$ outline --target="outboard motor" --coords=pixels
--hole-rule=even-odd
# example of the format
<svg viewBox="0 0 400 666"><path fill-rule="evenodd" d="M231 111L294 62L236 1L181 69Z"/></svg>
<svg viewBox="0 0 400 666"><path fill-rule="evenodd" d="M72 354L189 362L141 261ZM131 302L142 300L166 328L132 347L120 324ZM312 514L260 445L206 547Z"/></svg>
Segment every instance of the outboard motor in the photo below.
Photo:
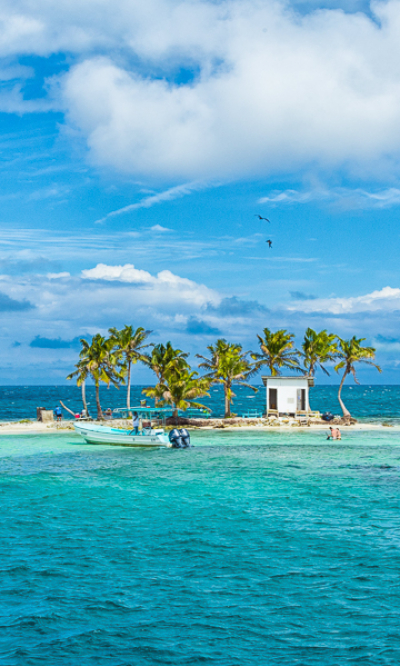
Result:
<svg viewBox="0 0 400 666"><path fill-rule="evenodd" d="M175 428L175 429L171 430L169 434L169 440L172 445L172 448L184 448L184 446L181 435L180 436L180 431Z"/></svg>
<svg viewBox="0 0 400 666"><path fill-rule="evenodd" d="M169 440L172 445L172 448L188 448L191 446L190 441L190 437L189 432L185 429L177 430L179 429L172 429L169 434Z"/></svg>
<svg viewBox="0 0 400 666"><path fill-rule="evenodd" d="M321 419L327 422L329 422L331 421L335 418L333 414L329 412L325 412L321 417Z"/></svg>
<svg viewBox="0 0 400 666"><path fill-rule="evenodd" d="M180 429L179 433L180 433L181 438L182 442L184 448L190 448L191 444L190 443L190 436L189 432L185 429Z"/></svg>

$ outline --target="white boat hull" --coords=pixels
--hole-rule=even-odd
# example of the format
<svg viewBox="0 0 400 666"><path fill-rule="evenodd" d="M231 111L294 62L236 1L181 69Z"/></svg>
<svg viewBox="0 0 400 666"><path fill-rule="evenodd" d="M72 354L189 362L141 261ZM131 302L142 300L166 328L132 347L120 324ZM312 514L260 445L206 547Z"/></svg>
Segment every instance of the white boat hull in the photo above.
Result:
<svg viewBox="0 0 400 666"><path fill-rule="evenodd" d="M83 437L86 442L93 444L105 444L121 446L138 447L171 447L169 440L162 430L153 430L148 434L131 435L128 430L124 430L92 424L84 424L74 423L74 427L77 433Z"/></svg>

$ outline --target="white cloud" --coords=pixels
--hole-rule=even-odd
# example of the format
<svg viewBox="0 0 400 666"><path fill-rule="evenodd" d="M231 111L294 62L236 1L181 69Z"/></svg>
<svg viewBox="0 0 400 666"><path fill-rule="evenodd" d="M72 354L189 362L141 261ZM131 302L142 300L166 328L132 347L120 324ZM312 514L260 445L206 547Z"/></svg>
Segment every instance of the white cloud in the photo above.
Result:
<svg viewBox="0 0 400 666"><path fill-rule="evenodd" d="M104 217L96 221L98 223L102 223L111 218L143 208L149 208L157 204L173 200L188 195L205 187L205 184L197 183L189 183L170 188L165 191L150 195L144 198L140 201L136 203L128 205L124 207L109 213Z"/></svg>
<svg viewBox="0 0 400 666"><path fill-rule="evenodd" d="M162 226L158 224L154 225L150 228L151 231L160 233L169 232L172 230L170 229Z"/></svg>
<svg viewBox="0 0 400 666"><path fill-rule="evenodd" d="M163 68L174 62L183 66L199 66L200 74L191 84L177 85L161 79L152 79L104 57L89 58L72 68L60 87L69 120L86 138L93 162L140 176L176 179L233 178L259 174L270 174L306 166L316 162L328 169L345 165L361 168L381 168L380 163L388 157L398 162L400 147L400 86L398 77L400 4L397 0L372 5L378 22L361 13L352 15L332 10L319 11L300 17L276 2L260 3L255 0L229 1L223 3L191 2L158 2L159 15L155 17L153 4L145 16L140 12L136 28L128 22L129 46L137 56L151 60Z"/></svg>
<svg viewBox="0 0 400 666"><path fill-rule="evenodd" d="M68 186L61 186L57 184L55 185L51 185L32 192L29 196L29 200L41 200L62 197L66 196L69 193L70 189Z"/></svg>
<svg viewBox="0 0 400 666"><path fill-rule="evenodd" d="M400 204L400 189L392 187L372 192L359 188L353 189L343 188L327 189L317 188L307 191L299 191L292 189L272 192L269 196L262 197L257 202L261 204L290 204L297 203L304 204L314 201L338 202L348 207L361 208L367 208L371 207L382 208Z"/></svg>
<svg viewBox="0 0 400 666"><path fill-rule="evenodd" d="M381 175L382 163L390 162L392 173L399 175L400 139L400 90L398 64L400 60L400 3L396 0L372 3L373 19L362 12L350 14L339 9L319 10L300 15L283 1L229 0L220 3L209 0L127 0L87 0L83 3L76 0L35 0L3 0L0 15L0 53L9 59L26 54L45 56L66 51L75 65L55 83L48 100L24 100L17 86L0 101L0 108L13 112L44 110L61 102L70 124L79 129L88 146L93 162L137 176L175 181L234 178L272 174L316 164L328 170L342 166ZM174 83L174 73L183 69L195 71L194 79L186 83ZM105 53L112 54L112 58L98 57Z"/></svg>
<svg viewBox="0 0 400 666"><path fill-rule="evenodd" d="M132 264L119 265L99 264L95 268L85 269L79 277L62 272L47 275L1 276L1 293L18 302L28 301L34 306L21 312L5 308L3 312L0 339L4 349L10 349L6 359L13 359L14 369L22 379L39 360L51 377L53 362L58 369L72 367L76 360L76 351L71 349L51 350L30 349L29 343L36 335L67 340L100 332L106 335L110 326L121 327L129 322L155 331L153 341L170 341L191 353L204 351L203 334L208 331L219 331L230 340L241 342L246 348L255 349L256 335L266 325L276 328L284 327L295 331L300 338L308 325L318 328L330 327L327 312L336 315L334 331L346 338L354 334L375 338L383 332L390 337L397 338L400 303L400 289L387 287L363 296L348 298L315 299L311 301L292 302L285 311L283 303L276 309L268 310L257 302L219 293L193 280L165 271L155 274L136 268ZM22 344L15 352L11 345L16 339ZM384 353L390 355L393 351L392 343Z"/></svg>
<svg viewBox="0 0 400 666"><path fill-rule="evenodd" d="M384 287L383 289L374 291L369 294L355 297L318 299L307 301L303 301L292 304L286 308L290 311L299 311L307 313L320 312L331 313L337 315L353 314L363 312L392 312L400 309L400 288Z"/></svg>
<svg viewBox="0 0 400 666"><path fill-rule="evenodd" d="M134 285L146 291L142 299L146 302L154 302L159 301L160 305L170 305L175 301L190 302L197 307L211 303L215 304L220 302L221 298L217 292L186 278L174 274L168 270L164 270L155 275L141 269L137 269L131 264L112 266L104 264L99 264L94 268L81 271L84 279L126 283Z"/></svg>
<svg viewBox="0 0 400 666"><path fill-rule="evenodd" d="M49 279L60 279L69 278L71 277L69 272L63 271L65 272L53 273L47 273L46 276Z"/></svg>
<svg viewBox="0 0 400 666"><path fill-rule="evenodd" d="M332 198L332 194L330 191L317 189L308 191L299 191L292 189L287 189L289 190L271 192L269 196L261 197L257 202L261 204L267 203L269 204L296 203L308 203L311 201L327 199Z"/></svg>
<svg viewBox="0 0 400 666"><path fill-rule="evenodd" d="M33 113L38 113L47 112L51 110L55 110L55 106L54 102L46 98L32 99L25 100L23 94L21 91L22 85L18 83L11 88L12 89L2 91L0 95L0 112L16 114Z"/></svg>

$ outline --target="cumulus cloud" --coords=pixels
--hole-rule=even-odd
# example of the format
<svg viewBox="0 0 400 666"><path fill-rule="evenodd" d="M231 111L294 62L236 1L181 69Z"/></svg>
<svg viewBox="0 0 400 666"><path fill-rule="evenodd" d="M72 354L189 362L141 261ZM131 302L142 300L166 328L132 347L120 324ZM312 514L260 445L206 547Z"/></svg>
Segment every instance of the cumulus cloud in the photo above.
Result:
<svg viewBox="0 0 400 666"><path fill-rule="evenodd" d="M224 3L198 2L189 3L169 2L159 3L160 15L156 17L149 10L153 22L140 21L141 33L128 22L129 44L136 57L152 61L162 68L173 59L182 66L197 67L200 73L186 85L160 78L152 78L104 57L88 58L71 69L61 84L61 93L70 123L82 131L94 162L141 176L167 178L234 178L258 174L271 174L317 162L328 169L349 164L355 167L374 166L388 157L398 162L400 146L400 89L398 77L400 5L397 0L373 4L376 21L361 13L352 14L331 10L317 11L301 17L279 3L260 3L253 0L228 0Z"/></svg>
<svg viewBox="0 0 400 666"><path fill-rule="evenodd" d="M137 176L181 182L268 175L317 164L328 169L343 167L380 174L387 159L393 173L398 174L400 146L400 87L398 82L400 1L374 2L370 14L345 12L340 9L318 9L301 14L287 2L250 0L191 0L114 0L92 0L83 4L73 0L60 0L55 4L45 0L3 0L0 16L0 54L9 59L26 54L45 56L56 53L69 53L71 69L48 84L48 98L26 99L18 82L0 100L0 109L12 112L37 111L62 105L70 125L79 130L89 149L92 162ZM132 206L152 206L160 195L155 195ZM184 83L177 74L183 70L188 73Z"/></svg>
<svg viewBox="0 0 400 666"><path fill-rule="evenodd" d="M192 336L196 332L206 335L216 332L212 317L205 317L201 314L209 303L218 304L222 298L220 294L204 285L167 271L162 271L154 275L131 265L117 266L100 264L75 276L64 274L47 276L43 275L1 276L0 310L3 314L3 324L0 334L0 339L9 346L16 340L15 332L18 328L18 337L25 363L32 362L34 352L46 361L46 352L51 358L60 353L64 359L70 358L72 363L80 337L87 337L99 332L106 335L109 327L114 326L121 328L127 324L142 325L154 331L158 339L169 340L173 336L180 339L184 336Z"/></svg>
<svg viewBox="0 0 400 666"><path fill-rule="evenodd" d="M306 327L310 325L317 330L328 326L336 333L346 338L352 335L369 336L369 341L381 349L385 358L395 350L400 317L400 289L388 287L361 296L307 300L292 300L269 309L261 303L219 293L193 280L165 271L154 274L129 264L114 266L107 264L99 264L77 276L69 275L53 276L26 274L19 276L1 276L0 311L3 307L3 324L0 335L3 346L8 348L15 367L21 367L20 374L40 359L43 366L51 369L51 364L61 358L57 371L62 379L76 361L76 350L80 336L87 337L99 332L106 336L110 326L121 328L126 324L142 325L153 331L154 341L170 341L188 351L200 353L205 343L201 336L223 336L241 343L251 350L256 343L256 333L266 326L274 329L283 327L295 332L300 339ZM19 345L12 345L17 337Z"/></svg>
<svg viewBox="0 0 400 666"><path fill-rule="evenodd" d="M46 99L25 99L22 90L22 85L18 84L7 90L0 93L0 112L21 115L25 113L41 113L55 110L55 106L54 102Z"/></svg>
<svg viewBox="0 0 400 666"><path fill-rule="evenodd" d="M161 271L157 275L153 275L146 271L136 268L131 263L123 266L111 266L104 264L98 264L95 268L82 271L82 277L86 279L113 282L127 283L148 291L152 291L151 295L147 294L146 298L161 301L170 302L174 300L189 301L199 306L211 303L219 303L221 299L217 292L193 281L174 274L168 270Z"/></svg>
<svg viewBox="0 0 400 666"><path fill-rule="evenodd" d="M391 312L400 310L400 288L386 287L380 290L377 290L365 295L345 298L329 298L323 299L319 298L311 300L296 299L302 301L297 304L295 303L288 306L289 311L301 311L307 313L316 313L321 312L330 313L336 315L352 314L366 312L375 312L384 311Z"/></svg>

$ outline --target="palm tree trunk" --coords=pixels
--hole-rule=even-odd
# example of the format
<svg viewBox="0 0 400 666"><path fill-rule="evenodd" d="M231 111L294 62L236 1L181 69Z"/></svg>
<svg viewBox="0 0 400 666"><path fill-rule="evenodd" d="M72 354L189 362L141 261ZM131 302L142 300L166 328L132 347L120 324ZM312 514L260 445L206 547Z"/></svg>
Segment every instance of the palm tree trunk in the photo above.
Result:
<svg viewBox="0 0 400 666"><path fill-rule="evenodd" d="M155 408L156 407L158 403L158 399L156 396L154 399ZM158 383L161 383L161 379L158 375L158 373L156 373L156 376L158 380Z"/></svg>
<svg viewBox="0 0 400 666"><path fill-rule="evenodd" d="M83 407L86 413L87 416L88 414L88 412L86 398L86 392L85 381L83 381L81 385L82 395L82 399Z"/></svg>
<svg viewBox="0 0 400 666"><path fill-rule="evenodd" d="M103 419L102 418L103 416L101 407L100 403L99 394L99 383L96 383L96 396L97 416L97 420Z"/></svg>
<svg viewBox="0 0 400 666"><path fill-rule="evenodd" d="M129 359L128 364L128 368L127 387L127 409L130 410L130 402L131 382L131 362Z"/></svg>
<svg viewBox="0 0 400 666"><path fill-rule="evenodd" d="M227 384L224 384L225 404L225 414L224 418L230 418L231 414L230 409L230 401L228 395L228 388Z"/></svg>
<svg viewBox="0 0 400 666"><path fill-rule="evenodd" d="M347 369L346 369L344 373L339 387L338 394L338 399L343 412L343 416L346 417L350 417L351 415L347 408L345 406L341 398L341 393L344 383L346 377L349 373Z"/></svg>

